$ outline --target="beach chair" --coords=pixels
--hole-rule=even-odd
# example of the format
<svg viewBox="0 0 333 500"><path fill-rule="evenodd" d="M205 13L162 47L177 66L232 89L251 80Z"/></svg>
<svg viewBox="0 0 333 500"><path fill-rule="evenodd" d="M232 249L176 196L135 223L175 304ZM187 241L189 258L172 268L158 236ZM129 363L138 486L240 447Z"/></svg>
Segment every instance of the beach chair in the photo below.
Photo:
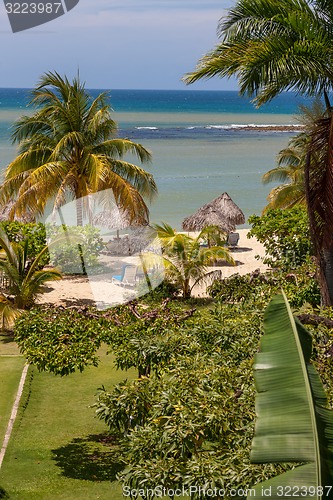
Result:
<svg viewBox="0 0 333 500"><path fill-rule="evenodd" d="M122 274L120 275L116 275L112 276L112 283L117 284L123 286L134 286L136 282L137 276L137 266L131 265L125 265L122 269Z"/></svg>
<svg viewBox="0 0 333 500"><path fill-rule="evenodd" d="M227 243L228 247L235 248L237 245L238 247L238 242L240 238L240 237L239 233L230 232L228 236Z"/></svg>

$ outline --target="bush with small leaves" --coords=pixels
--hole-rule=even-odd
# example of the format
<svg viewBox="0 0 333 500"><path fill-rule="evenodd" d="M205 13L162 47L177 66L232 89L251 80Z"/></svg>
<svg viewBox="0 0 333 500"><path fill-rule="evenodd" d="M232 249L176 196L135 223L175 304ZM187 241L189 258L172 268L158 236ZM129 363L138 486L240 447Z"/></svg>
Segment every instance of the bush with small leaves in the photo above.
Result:
<svg viewBox="0 0 333 500"><path fill-rule="evenodd" d="M14 337L21 351L30 363L34 365L41 371L49 371L62 376L70 374L77 370L82 372L87 365L98 366L97 350L101 343L101 325L97 320L84 318L77 312L73 310L62 310L49 308L42 310L35 309L23 314L15 323Z"/></svg>
<svg viewBox="0 0 333 500"><path fill-rule="evenodd" d="M23 247L27 239L29 241L28 250L28 255L29 259L34 259L43 249L46 245L46 234L45 225L41 223L26 223L15 221L2 221L0 224L0 228L4 230L7 235L10 242L15 242ZM50 259L48 253L46 253L41 262L41 266L44 266L48 264Z"/></svg>
<svg viewBox="0 0 333 500"><path fill-rule="evenodd" d="M68 226L55 226L47 225L47 233L48 239L52 241L59 234L64 235L63 240L51 248L50 252L52 265L54 265L64 273L71 274L85 274L91 267L97 273L98 256L104 245L99 229L89 225L72 227ZM78 239L79 243L75 242L70 242L70 239Z"/></svg>
<svg viewBox="0 0 333 500"><path fill-rule="evenodd" d="M261 216L253 215L249 217L248 222L253 226L247 236L253 236L264 245L266 254L263 262L272 267L277 267L286 270L290 270L296 268L307 260L312 253L307 213L304 207L297 206L286 210L277 209L273 209Z"/></svg>
<svg viewBox="0 0 333 500"><path fill-rule="evenodd" d="M151 381L147 378L141 378L132 382L125 381L115 386L111 392L107 391L104 386L99 389L96 403L92 406L96 408L96 415L99 419L104 421L111 431L118 431L125 435L135 427L144 425L149 413L152 398L151 385Z"/></svg>

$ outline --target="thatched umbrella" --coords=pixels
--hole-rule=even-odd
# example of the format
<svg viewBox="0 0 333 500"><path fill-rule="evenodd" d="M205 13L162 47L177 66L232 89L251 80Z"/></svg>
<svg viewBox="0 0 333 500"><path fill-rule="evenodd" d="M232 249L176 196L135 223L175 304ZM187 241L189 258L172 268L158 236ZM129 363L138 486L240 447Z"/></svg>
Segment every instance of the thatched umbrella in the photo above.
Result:
<svg viewBox="0 0 333 500"><path fill-rule="evenodd" d="M117 230L117 239L119 239L119 231L123 229L136 227L143 226L147 226L147 221L140 219L133 219L130 215L127 210L121 210L116 207L112 210L107 210L103 211L96 215L93 219L93 224L105 227L109 229L113 229Z"/></svg>
<svg viewBox="0 0 333 500"><path fill-rule="evenodd" d="M209 203L204 205L195 213L191 216L185 218L182 225L184 230L189 231L200 231L208 226L214 225L219 227L223 231L228 233L235 230L237 224L241 224L245 223L245 216L241 210L233 201L229 195L226 192L221 195Z"/></svg>
<svg viewBox="0 0 333 500"><path fill-rule="evenodd" d="M244 214L240 208L236 205L228 194L228 193L224 192L223 194L213 200L213 201L209 204L216 207L230 223L237 225L245 223L245 218Z"/></svg>

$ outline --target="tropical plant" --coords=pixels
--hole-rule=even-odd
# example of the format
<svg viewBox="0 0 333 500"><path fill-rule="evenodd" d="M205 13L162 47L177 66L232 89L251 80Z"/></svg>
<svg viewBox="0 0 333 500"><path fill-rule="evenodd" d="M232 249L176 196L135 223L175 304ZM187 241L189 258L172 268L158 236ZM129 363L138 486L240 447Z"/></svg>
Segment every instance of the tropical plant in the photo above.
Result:
<svg viewBox="0 0 333 500"><path fill-rule="evenodd" d="M274 298L265 312L264 325L265 334L262 339L260 352L256 354L254 368L255 372L257 420L251 453L251 462L258 463L291 462L299 465L291 471L255 486L255 498L265 498L265 492L270 491L271 498L286 497L288 491L298 491L301 496L319 499L332 496L333 466L333 412L327 407L327 399L321 381L310 360L312 352L312 341L311 336L301 323L293 318L286 296L282 293Z"/></svg>
<svg viewBox="0 0 333 500"><path fill-rule="evenodd" d="M268 101L283 91L292 89L305 94L325 96L326 113L314 123L309 133L309 140L306 153L305 172L305 191L309 216L311 237L318 265L322 299L325 306L333 304L333 163L332 147L333 139L333 114L328 95L333 86L332 48L333 10L331 3L325 0L239 0L229 12L226 18L221 20L219 27L220 44L212 51L202 58L196 70L185 77L186 83L191 83L201 78L209 78L217 75L224 77L237 76L241 93L253 96L256 104L260 105Z"/></svg>
<svg viewBox="0 0 333 500"><path fill-rule="evenodd" d="M283 183L272 189L268 196L269 204L264 208L264 213L273 208L290 208L296 205L306 205L305 180L305 170L307 158L308 147L311 141L311 132L316 123L319 121L325 112L323 105L319 99L315 99L311 106L300 106L300 114L298 118L299 123L304 127L303 131L290 139L287 147L281 150L277 156L277 166L264 174L261 181L265 184L278 181Z"/></svg>
<svg viewBox="0 0 333 500"><path fill-rule="evenodd" d="M203 241L216 239L218 230L215 226L208 227L201 231L197 237L192 237L183 233L178 233L169 225L165 223L161 225L152 225L161 243L163 251L163 260L166 270L166 278L176 285L182 292L183 298L189 298L193 289L196 285L213 278L218 273L215 271L208 271L207 267L212 265L214 261L220 259L232 264L236 264L235 263L227 248L223 246L202 246Z"/></svg>
<svg viewBox="0 0 333 500"><path fill-rule="evenodd" d="M252 482L256 483L286 469L251 465L249 459L254 423L254 387L252 381L252 357L258 348L259 334L262 315L257 309L249 311L227 306L207 311L202 310L183 321L174 321L175 315L169 316L169 320L161 323L163 315L159 308L160 315L150 324L151 331L146 335L146 350L142 349L136 361L139 368L145 351L149 357L155 349L160 359L158 371L153 366L149 377L142 377L138 380L125 382L114 388L103 389L99 392L95 407L98 417L105 421L112 433L120 431L123 445L123 459L127 466L125 471L119 477L125 488L144 489L151 488L152 493L146 498L157 498L159 493L155 490L156 483L164 488L193 488L191 498L196 499L202 498L199 488L204 486L207 490L218 488L226 492L219 497L232 498L231 488L244 488ZM128 350L130 358L135 362L132 341L145 336L143 324L137 330L137 321L131 324L119 325L112 334L112 350L118 359L120 343L123 351ZM148 331L150 310L146 310L146 327ZM176 301L177 308L184 307L184 303Z"/></svg>
<svg viewBox="0 0 333 500"><path fill-rule="evenodd" d="M57 244L51 244L50 249L50 261L52 265L60 269L62 273L73 274L83 274L83 266L86 271L93 268L95 273L98 268L98 256L104 245L103 239L98 228L88 224L81 226L67 226L63 225L59 226L47 225L46 228L47 237L50 242L57 240ZM80 242L78 247L76 240ZM58 238L62 236L63 234L63 238Z"/></svg>
<svg viewBox="0 0 333 500"><path fill-rule="evenodd" d="M17 243L23 247L27 239L29 243L28 248L28 258L33 259L43 250L46 245L46 231L44 223L27 223L16 221L2 221L0 224L0 228L5 232L8 237L9 241ZM49 263L49 256L46 252L41 263L45 265Z"/></svg>
<svg viewBox="0 0 333 500"><path fill-rule="evenodd" d="M152 176L142 168L123 159L128 154L135 154L142 163L151 161L151 154L146 148L129 140L116 137L117 126L111 115L106 93L101 93L93 101L78 78L74 78L72 82L56 73L45 73L32 93L31 106L36 109L32 116L23 116L16 122L12 136L13 142L19 144L19 154L6 169L4 182L0 190L0 199L2 204L6 204L9 200L15 200L10 213L12 217L26 213L36 216L43 214L47 201L53 198L53 206L56 210L68 201L68 196L77 200L77 224L82 225L83 212L90 214L89 199L90 194L110 189L120 210L125 208L131 219L146 221L148 217L148 208L143 198L150 198L158 191ZM110 191L105 195L104 204L110 197Z"/></svg>
<svg viewBox="0 0 333 500"><path fill-rule="evenodd" d="M254 215L250 216L248 220L251 226L248 236L253 236L265 247L265 256L263 260L267 265L276 268L280 268L288 271L295 268L305 262L312 254L312 246L309 231L309 223L307 214L305 208L300 206L296 206L287 210L277 209L271 209L261 216Z"/></svg>
<svg viewBox="0 0 333 500"><path fill-rule="evenodd" d="M219 23L218 35L222 42L200 60L195 70L184 76L185 83L192 83L202 78L237 76L240 88L240 93L255 97L254 102L259 105L268 101L283 91L292 89L302 93L317 95L333 89L331 35L333 15L331 3L326 0L253 0L238 0L235 6L228 10L227 17L222 17Z"/></svg>
<svg viewBox="0 0 333 500"><path fill-rule="evenodd" d="M277 167L270 170L263 175L262 180L264 184L278 181L283 183L271 190L267 198L269 202L262 213L266 213L269 209L282 208L289 208L299 204L305 204L305 196L304 173L306 157L306 152L305 145L300 140L300 136L291 137L287 148L282 149L277 156Z"/></svg>
<svg viewBox="0 0 333 500"><path fill-rule="evenodd" d="M5 232L0 229L0 245L3 251L0 260L0 271L8 282L7 286L8 293L0 292L0 320L1 328L6 329L12 327L15 319L21 314L23 310L28 309L33 305L37 297L43 293L43 285L48 281L57 280L61 279L61 273L56 269L40 269L40 264L48 250L47 246L31 261L28 256L29 242L27 238L23 246L10 242Z"/></svg>

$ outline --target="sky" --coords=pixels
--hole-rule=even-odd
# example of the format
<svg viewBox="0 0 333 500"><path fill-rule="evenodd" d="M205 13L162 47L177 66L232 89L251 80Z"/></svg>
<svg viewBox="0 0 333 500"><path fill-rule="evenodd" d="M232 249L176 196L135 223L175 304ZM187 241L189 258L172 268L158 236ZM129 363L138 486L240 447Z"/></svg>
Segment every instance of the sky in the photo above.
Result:
<svg viewBox="0 0 333 500"><path fill-rule="evenodd" d="M43 25L17 33L12 33L4 4L0 1L0 42L1 46L0 61L1 70L0 87L33 87L45 71L56 71L71 78L76 75L79 69L81 79L86 83L87 88L110 89L164 89L237 90L236 81L216 78L196 83L188 87L181 81L182 76L193 69L200 58L218 43L216 32L218 21L233 4L234 0L82 0L71 10L64 15Z"/></svg>

